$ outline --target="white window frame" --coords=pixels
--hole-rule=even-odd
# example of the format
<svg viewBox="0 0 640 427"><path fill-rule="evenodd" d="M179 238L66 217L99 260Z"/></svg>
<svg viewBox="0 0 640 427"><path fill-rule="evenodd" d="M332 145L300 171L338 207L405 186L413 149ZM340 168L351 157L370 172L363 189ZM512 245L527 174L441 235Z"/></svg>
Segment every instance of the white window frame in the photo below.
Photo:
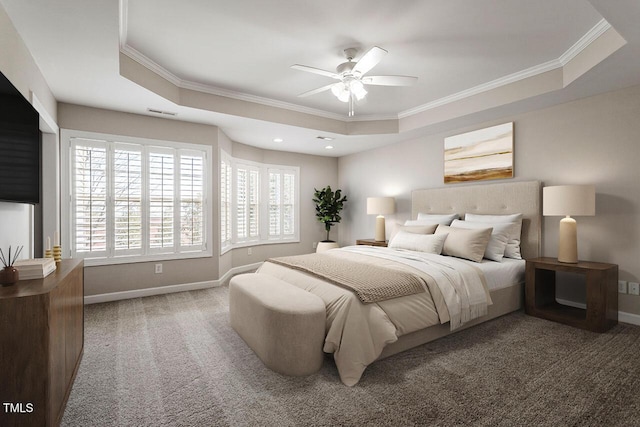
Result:
<svg viewBox="0 0 640 427"><path fill-rule="evenodd" d="M220 150L220 159L219 168L222 174L222 161L231 165L231 192L227 195L230 199L231 239L219 239L221 255L232 249L253 246L269 244L300 243L300 168L296 166L266 164L232 157L223 150ZM269 236L269 172L289 173L295 175L294 204L294 232L291 236L282 234L278 237ZM237 171L239 166L251 170L259 171L259 191L258 198L259 214L259 232L257 237L238 237L237 222L238 202L237 197ZM221 191L220 206L224 203L222 199L226 192ZM222 230L221 223L219 223L219 230ZM222 221L222 211L219 219ZM222 182L222 176L218 182Z"/></svg>
<svg viewBox="0 0 640 427"><path fill-rule="evenodd" d="M166 141L117 135L61 129L61 151L62 207L61 242L64 256L84 258L86 266L92 266L155 261L177 259L212 257L213 227L213 184L212 147L207 145L190 144L172 141ZM173 223L174 233L174 243L172 247L163 249L150 249L148 241L148 206L143 202L143 229L142 233L143 247L141 251L124 251L119 257L114 253L113 236L108 237L111 241L107 246L107 252L98 257L93 254L75 254L73 235L75 228L73 206L74 201L71 151L72 141L77 138L102 144L106 143L109 151L121 144L134 144L143 146L143 157L148 155L149 151L162 151L174 153L176 162L180 162L180 156L196 153L204 153L204 169L203 173L204 197L203 203L204 221L203 244L194 246L182 246L180 239L180 215L181 201L178 190L174 192L174 208L177 212L174 217L178 219ZM180 184L177 167L174 167L174 187L179 190ZM114 198L110 195L108 201L108 209L113 209ZM148 199L148 189L143 188L143 200ZM114 219L112 215L108 220L109 227L113 227ZM143 174L148 175L147 166L143 166ZM109 187L114 184L109 182Z"/></svg>

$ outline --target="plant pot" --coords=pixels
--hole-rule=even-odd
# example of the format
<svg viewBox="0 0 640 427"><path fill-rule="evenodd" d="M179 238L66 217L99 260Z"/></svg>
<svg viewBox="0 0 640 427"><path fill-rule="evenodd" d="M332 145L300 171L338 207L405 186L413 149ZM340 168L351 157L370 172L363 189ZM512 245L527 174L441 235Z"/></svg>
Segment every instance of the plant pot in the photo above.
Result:
<svg viewBox="0 0 640 427"><path fill-rule="evenodd" d="M3 268L0 272L0 285L10 285L16 283L19 279L19 273L17 269L11 266Z"/></svg>
<svg viewBox="0 0 640 427"><path fill-rule="evenodd" d="M318 243L316 250L317 253L336 248L340 248L337 242L329 241L323 241Z"/></svg>

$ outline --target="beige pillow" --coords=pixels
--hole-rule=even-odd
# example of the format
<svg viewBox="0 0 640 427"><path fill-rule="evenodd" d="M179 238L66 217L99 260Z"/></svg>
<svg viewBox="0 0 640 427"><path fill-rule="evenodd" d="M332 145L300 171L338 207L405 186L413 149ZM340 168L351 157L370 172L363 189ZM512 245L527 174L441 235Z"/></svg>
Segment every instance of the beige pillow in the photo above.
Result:
<svg viewBox="0 0 640 427"><path fill-rule="evenodd" d="M401 230L404 231L415 234L434 234L438 224L429 224L427 225L413 225L409 226L409 225L400 226L399 231Z"/></svg>
<svg viewBox="0 0 640 427"><path fill-rule="evenodd" d="M466 259L477 262L481 261L483 257L491 236L492 228L476 229L467 229L455 228L443 225L439 225L435 232L435 235L444 234L448 234L443 247L442 254Z"/></svg>
<svg viewBox="0 0 640 427"><path fill-rule="evenodd" d="M511 229L511 231L505 252L504 257L518 259L522 259L520 247L521 241L522 217L524 216L520 213L515 214L497 215L471 214L465 214L465 220L469 221L486 223L488 227L496 223L514 223L517 225Z"/></svg>
<svg viewBox="0 0 640 427"><path fill-rule="evenodd" d="M491 225L493 229L489 241L484 254L484 258L499 262L501 262L504 256L506 248L512 228L517 225L514 223L496 223ZM483 229L487 228L488 224L479 222L455 220L451 223L451 227L469 229Z"/></svg>
<svg viewBox="0 0 640 427"><path fill-rule="evenodd" d="M397 249L403 249L422 252L437 254L441 253L446 238L446 234L435 235L433 234L418 234L410 232L401 229L389 243L387 247Z"/></svg>
<svg viewBox="0 0 640 427"><path fill-rule="evenodd" d="M418 225L402 225L397 222L389 240L393 240L393 239L400 230L415 234L433 234L438 224Z"/></svg>
<svg viewBox="0 0 640 427"><path fill-rule="evenodd" d="M459 218L459 214L437 214L417 213L417 221L422 221L440 224L446 225L450 225L452 221Z"/></svg>

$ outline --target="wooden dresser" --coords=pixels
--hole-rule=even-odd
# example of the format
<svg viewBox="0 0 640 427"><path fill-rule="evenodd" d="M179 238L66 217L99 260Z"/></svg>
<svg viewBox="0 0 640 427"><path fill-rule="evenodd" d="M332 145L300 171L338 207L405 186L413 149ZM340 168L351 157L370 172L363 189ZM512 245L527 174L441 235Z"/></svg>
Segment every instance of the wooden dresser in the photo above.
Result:
<svg viewBox="0 0 640 427"><path fill-rule="evenodd" d="M0 287L0 406L0 425L4 427L11 426L59 426L82 356L84 337L84 307L83 260L69 260L61 261L56 271L43 279L20 281L13 285Z"/></svg>

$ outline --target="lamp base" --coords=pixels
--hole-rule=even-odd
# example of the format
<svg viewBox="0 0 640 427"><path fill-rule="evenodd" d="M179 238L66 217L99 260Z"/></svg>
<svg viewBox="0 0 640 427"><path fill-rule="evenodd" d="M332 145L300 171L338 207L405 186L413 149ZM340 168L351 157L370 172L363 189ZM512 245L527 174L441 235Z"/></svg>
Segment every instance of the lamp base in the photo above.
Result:
<svg viewBox="0 0 640 427"><path fill-rule="evenodd" d="M386 236L385 227L385 219L383 215L379 215L376 217L376 221L375 240L378 241L385 241L385 234Z"/></svg>
<svg viewBox="0 0 640 427"><path fill-rule="evenodd" d="M577 249L577 225L575 219L568 216L560 221L559 234L559 238L558 261L565 263L572 263L574 264L578 262Z"/></svg>

